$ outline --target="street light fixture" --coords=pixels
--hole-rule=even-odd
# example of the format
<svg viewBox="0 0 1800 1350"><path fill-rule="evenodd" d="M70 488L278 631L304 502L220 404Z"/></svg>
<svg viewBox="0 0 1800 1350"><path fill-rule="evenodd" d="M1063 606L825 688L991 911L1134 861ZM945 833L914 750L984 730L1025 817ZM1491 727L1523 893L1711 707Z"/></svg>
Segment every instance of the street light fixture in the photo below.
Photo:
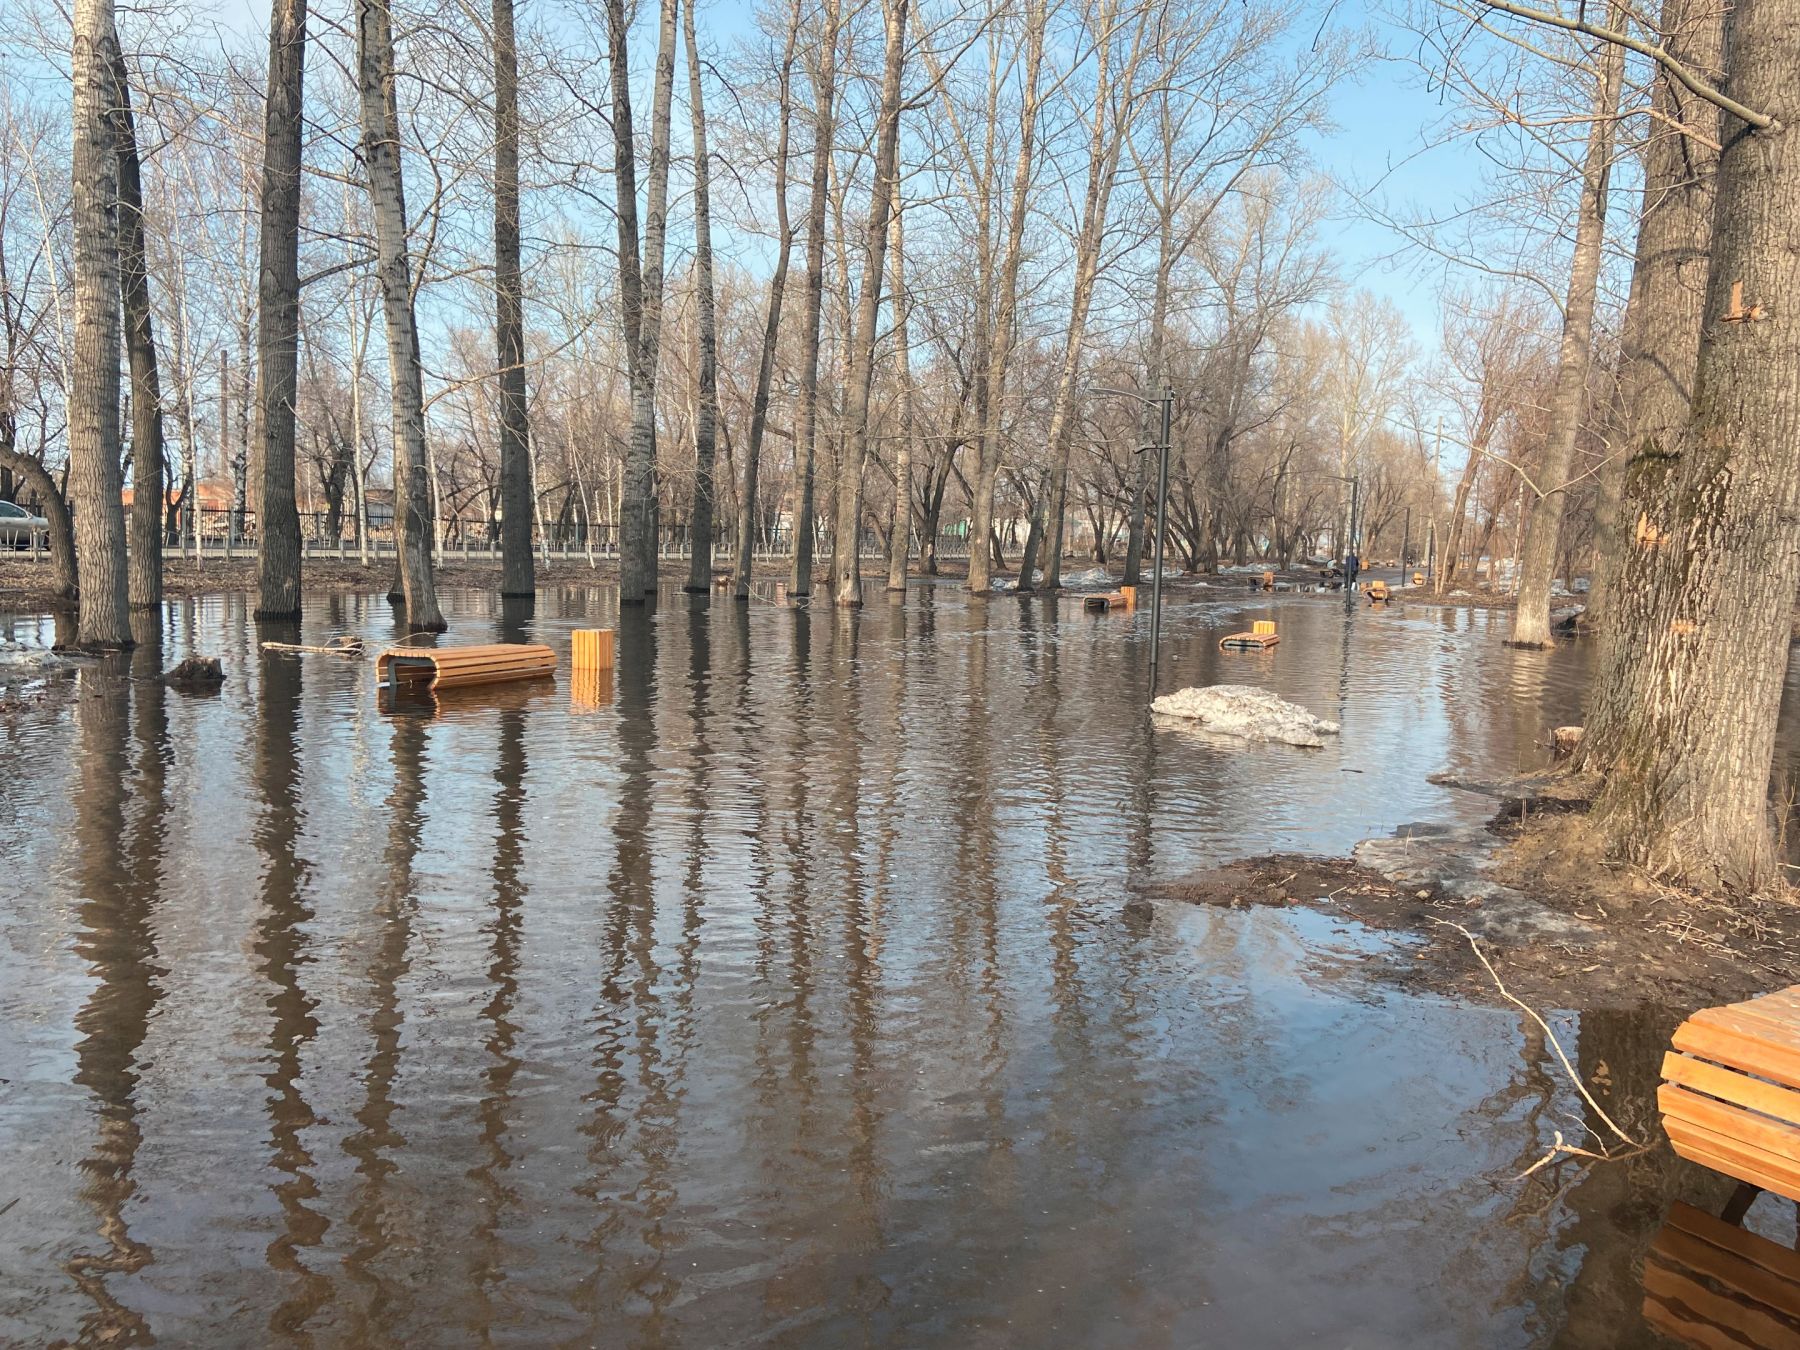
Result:
<svg viewBox="0 0 1800 1350"><path fill-rule="evenodd" d="M1145 406L1160 407L1160 433L1157 445L1159 460L1152 591L1152 622L1149 681L1151 698L1156 696L1158 674L1166 508L1168 491L1173 388L1165 382L1160 397L1153 399L1133 390L1098 387L1091 388L1091 392L1134 399Z"/></svg>

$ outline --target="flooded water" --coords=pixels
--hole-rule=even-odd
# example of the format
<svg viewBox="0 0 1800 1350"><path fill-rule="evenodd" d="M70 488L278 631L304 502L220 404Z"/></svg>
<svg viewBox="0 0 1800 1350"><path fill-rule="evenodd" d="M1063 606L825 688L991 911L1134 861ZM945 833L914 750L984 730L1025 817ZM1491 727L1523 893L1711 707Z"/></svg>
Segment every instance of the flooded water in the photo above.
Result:
<svg viewBox="0 0 1800 1350"><path fill-rule="evenodd" d="M1314 914L1165 910L1148 926L1120 918L1131 886L1271 848L1333 853L1413 820L1478 820L1491 804L1426 782L1435 771L1497 774L1540 763L1546 729L1578 718L1583 651L1512 655L1488 613L1411 605L1380 616L1307 596L1254 606L1181 590L1167 612L1164 687L1241 678L1345 724L1323 751L1216 743L1146 716L1147 617L1087 616L1075 600L971 602L950 588L919 587L853 615L665 596L646 614L599 587L546 591L529 613L474 592L446 596L454 640L543 639L566 661L569 628L619 623L617 675L474 692L389 716L378 711L371 661L258 653L258 636L318 643L349 631L376 645L405 634L379 597L315 598L303 629L256 631L245 596L173 603L136 654L82 672L78 697L0 723L0 1344L804 1346L1658 1345L1641 1318L1645 1254L1677 1198L1715 1207L1728 1187L1660 1152L1537 1186L1510 1181L1585 1113L1520 1017L1371 985L1357 958L1381 939ZM1568 1010L1556 1024L1615 1115L1646 1122L1674 1011ZM230 678L217 696L179 695L154 676L191 651L223 656ZM1285 640L1269 655L1221 655L1215 637L1269 615ZM1752 1224L1791 1243L1792 1212L1762 1200ZM39 620L4 620L0 636L39 634Z"/></svg>

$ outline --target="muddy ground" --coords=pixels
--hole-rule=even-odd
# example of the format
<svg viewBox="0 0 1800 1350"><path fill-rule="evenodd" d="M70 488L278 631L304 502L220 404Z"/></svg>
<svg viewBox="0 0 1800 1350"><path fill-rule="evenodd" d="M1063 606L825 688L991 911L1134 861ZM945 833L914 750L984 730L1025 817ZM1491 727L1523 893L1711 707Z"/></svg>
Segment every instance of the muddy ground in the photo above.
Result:
<svg viewBox="0 0 1800 1350"><path fill-rule="evenodd" d="M1579 795L1550 795L1509 800L1482 831L1437 831L1427 827L1363 845L1352 859L1280 854L1251 858L1146 890L1128 909L1128 920L1146 921L1158 902L1184 902L1233 908L1302 906L1402 938L1375 959L1377 977L1409 990L1489 1003L1505 1001L1470 943L1474 937L1510 993L1534 1007L1626 1007L1653 1004L1685 1009L1739 1001L1800 980L1800 901L1793 892L1753 899L1710 897L1663 886L1636 870L1603 860Z"/></svg>

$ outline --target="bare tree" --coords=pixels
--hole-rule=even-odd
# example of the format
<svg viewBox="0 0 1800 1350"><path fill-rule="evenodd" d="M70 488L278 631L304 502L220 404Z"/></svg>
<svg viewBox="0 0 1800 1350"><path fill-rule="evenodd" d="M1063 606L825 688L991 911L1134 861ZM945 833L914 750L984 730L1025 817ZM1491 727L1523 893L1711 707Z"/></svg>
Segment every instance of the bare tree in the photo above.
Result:
<svg viewBox="0 0 1800 1350"><path fill-rule="evenodd" d="M131 384L133 505L129 521L128 594L131 608L152 608L161 604L164 482L165 478L162 406L146 255L141 173L127 67L121 50L115 55L114 80L119 99L115 111L120 193L120 269L125 340Z"/></svg>
<svg viewBox="0 0 1800 1350"><path fill-rule="evenodd" d="M391 16L385 0L357 0L356 14L363 153L376 232L377 264L389 353L395 474L395 524L398 535L400 573L409 626L415 631L443 631L447 626L438 604L432 570L432 494L426 456L421 360L407 241L407 219L401 163Z"/></svg>
<svg viewBox="0 0 1800 1350"><path fill-rule="evenodd" d="M717 373L717 335L711 228L710 175L703 82L691 2L682 17L688 75L694 163L694 206L697 374L697 403L694 439L696 463L689 527L691 543L690 568L686 590L699 593L710 591L715 500L714 463L718 416Z"/></svg>
<svg viewBox="0 0 1800 1350"><path fill-rule="evenodd" d="M911 298L908 292L905 271L904 212L897 205L892 218L891 284L895 310L894 325L894 368L898 384L899 420L897 448L894 465L895 487L890 527L886 586L889 591L902 592L906 589L912 517L912 453L915 436L914 390L909 325Z"/></svg>
<svg viewBox="0 0 1800 1350"><path fill-rule="evenodd" d="M120 462L120 251L118 146L113 112L120 102L116 79L119 51L111 0L76 0L73 22L73 132L71 170L74 235L74 354L70 395L69 438L80 588L77 642L87 648L126 648L133 644L129 625L125 527Z"/></svg>
<svg viewBox="0 0 1800 1350"><path fill-rule="evenodd" d="M499 455L502 572L500 594L519 598L535 594L535 565L532 549L533 497L529 459L528 395L525 362L519 166L518 62L513 0L493 0L495 105L494 112L494 227Z"/></svg>
<svg viewBox="0 0 1800 1350"><path fill-rule="evenodd" d="M293 620L301 613L300 534L296 495L295 424L299 336L299 232L306 11L306 0L272 0L268 89L265 109L258 314L259 416L261 427L261 487L258 518L259 620ZM396 145L395 192L399 192ZM381 23L389 23L384 6ZM391 38L388 59L391 80Z"/></svg>

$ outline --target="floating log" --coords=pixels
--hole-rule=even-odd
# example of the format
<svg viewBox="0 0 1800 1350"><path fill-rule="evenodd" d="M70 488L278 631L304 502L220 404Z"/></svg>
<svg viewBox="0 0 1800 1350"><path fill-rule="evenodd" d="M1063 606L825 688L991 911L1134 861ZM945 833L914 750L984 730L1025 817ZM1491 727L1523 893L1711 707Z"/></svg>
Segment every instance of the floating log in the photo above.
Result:
<svg viewBox="0 0 1800 1350"><path fill-rule="evenodd" d="M189 656L169 671L164 677L167 684L179 690L206 692L216 692L226 679L219 657Z"/></svg>
<svg viewBox="0 0 1800 1350"><path fill-rule="evenodd" d="M377 684L408 692L433 693L445 689L554 676L557 661L550 647L540 644L488 644L437 648L401 646L387 649L376 658Z"/></svg>
<svg viewBox="0 0 1800 1350"><path fill-rule="evenodd" d="M260 644L260 650L298 654L326 654L344 656L360 656L365 649L361 638L351 635L342 635L323 645L292 644L266 640Z"/></svg>

